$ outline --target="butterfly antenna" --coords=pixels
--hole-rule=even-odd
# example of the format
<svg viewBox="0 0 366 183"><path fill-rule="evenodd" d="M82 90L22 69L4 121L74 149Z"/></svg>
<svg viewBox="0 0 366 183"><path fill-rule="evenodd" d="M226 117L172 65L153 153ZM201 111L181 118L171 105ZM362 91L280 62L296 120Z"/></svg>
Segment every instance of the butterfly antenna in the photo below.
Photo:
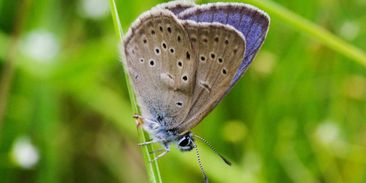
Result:
<svg viewBox="0 0 366 183"><path fill-rule="evenodd" d="M208 178L204 170L200 157L198 147L195 145L196 154L198 163L202 173L203 174L205 183L208 183Z"/></svg>
<svg viewBox="0 0 366 183"><path fill-rule="evenodd" d="M208 141L201 137L197 135L193 135L204 143L213 151L214 151L214 153L220 157L227 165L231 166L232 163L224 157L219 153L216 151L216 150Z"/></svg>

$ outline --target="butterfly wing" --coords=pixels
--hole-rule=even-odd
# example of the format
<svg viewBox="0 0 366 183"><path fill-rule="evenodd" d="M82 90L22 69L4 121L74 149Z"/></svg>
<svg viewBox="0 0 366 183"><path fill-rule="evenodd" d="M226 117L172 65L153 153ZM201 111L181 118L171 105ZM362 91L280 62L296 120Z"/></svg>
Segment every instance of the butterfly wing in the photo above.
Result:
<svg viewBox="0 0 366 183"><path fill-rule="evenodd" d="M142 115L147 119L155 121L168 128L174 123L183 121L188 113L192 98L195 81L196 63L194 60L194 53L191 46L188 35L183 26L176 18L174 14L168 10L156 8L143 14L131 27L124 40L123 47L125 58L124 67L127 71L136 94L137 101L140 107Z"/></svg>
<svg viewBox="0 0 366 183"><path fill-rule="evenodd" d="M243 34L246 40L246 49L245 56L231 84L232 87L243 74L253 59L263 43L266 37L268 30L270 19L268 15L255 7L246 4L238 3L212 3L210 4L202 5L193 7L181 12L178 16L179 19L183 19L192 20L198 22L216 22L232 26Z"/></svg>
<svg viewBox="0 0 366 183"><path fill-rule="evenodd" d="M182 133L194 127L202 118L206 116L209 111L216 105L225 93L236 73L244 56L245 46L245 40L241 33L230 26L217 23L199 23L192 21L184 21L183 24L188 33L193 47L197 56L196 59L197 65L196 82L193 95L192 105L186 119L182 122L177 124L173 127Z"/></svg>
<svg viewBox="0 0 366 183"><path fill-rule="evenodd" d="M248 5L236 3L214 3L193 7L185 10L178 14L178 18L182 20L190 20L199 23L218 23L233 28L241 33L244 38L237 37L235 41L241 40L245 41L239 45L240 41L235 44L222 47L217 47L217 55L231 53L233 55L224 55L224 61L228 63L225 67L229 69L230 77L222 78L222 73L218 74L221 78L219 79L209 81L211 90L208 94L207 89L199 89L205 86L201 83L208 80L202 79L202 75L210 75L215 72L218 73L218 70L214 71L210 67L198 65L196 83L192 105L191 109L186 119L179 126L180 131L183 132L189 130L198 124L219 102L226 93L228 93L233 86L243 74L253 59L260 48L267 34L269 23L269 17L263 12L254 7ZM192 44L197 53L198 58L201 54L206 55L209 50L204 51L205 46L200 44ZM191 38L191 42L195 34L201 34L202 30L191 30L189 27L185 26ZM238 48L243 48L245 52L243 57L233 54L233 50ZM210 32L210 41L217 39ZM225 45L222 42L218 45ZM219 40L223 40L221 36Z"/></svg>
<svg viewBox="0 0 366 183"><path fill-rule="evenodd" d="M169 2L157 5L156 7L158 8L170 10L172 12L176 15L177 15L181 12L189 8L191 8L195 6L195 4L190 2L182 1L173 1Z"/></svg>

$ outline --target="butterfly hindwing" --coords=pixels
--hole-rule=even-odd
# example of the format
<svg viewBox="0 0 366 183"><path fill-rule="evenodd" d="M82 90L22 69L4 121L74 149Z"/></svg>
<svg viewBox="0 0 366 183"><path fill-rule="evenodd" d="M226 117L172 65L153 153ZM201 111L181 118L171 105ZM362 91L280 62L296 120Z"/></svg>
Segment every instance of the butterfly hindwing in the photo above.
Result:
<svg viewBox="0 0 366 183"><path fill-rule="evenodd" d="M233 27L217 23L199 23L192 21L183 21L183 24L190 38L194 50L197 56L196 58L197 66L196 79L192 103L191 107L186 119L181 123L177 123L175 128L177 128L179 132L183 132L192 128L199 123L206 114L212 110L214 106L218 103L225 93L226 89L230 87L230 83L234 77L236 72L240 65L241 61L244 57L245 47L245 40L241 33L235 30Z"/></svg>
<svg viewBox="0 0 366 183"><path fill-rule="evenodd" d="M191 103L195 81L196 65L194 58L194 53L191 46L189 38L182 24L176 19L174 14L167 10L161 9L153 9L143 15L133 24L124 41L124 51L126 60L124 64L136 93L137 100L144 118L157 122L168 128L173 124L184 120L189 111L189 107Z"/></svg>

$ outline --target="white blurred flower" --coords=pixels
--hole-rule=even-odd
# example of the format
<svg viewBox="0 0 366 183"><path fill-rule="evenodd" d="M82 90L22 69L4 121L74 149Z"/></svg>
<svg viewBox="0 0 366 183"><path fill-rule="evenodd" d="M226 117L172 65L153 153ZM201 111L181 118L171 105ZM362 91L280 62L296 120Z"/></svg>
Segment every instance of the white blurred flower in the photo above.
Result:
<svg viewBox="0 0 366 183"><path fill-rule="evenodd" d="M31 143L29 138L27 137L19 137L15 142L13 145L12 152L12 156L17 164L21 167L27 169L31 168L36 165L39 159L39 154L37 148Z"/></svg>
<svg viewBox="0 0 366 183"><path fill-rule="evenodd" d="M53 34L49 32L37 30L37 31L30 32L25 38L22 44L22 50L21 50L24 54L33 59L40 62L45 62L49 61L54 58L58 54L59 50L59 46L58 42Z"/></svg>
<svg viewBox="0 0 366 183"><path fill-rule="evenodd" d="M330 145L335 143L339 140L340 136L340 131L339 126L335 123L330 121L326 121L318 125L315 134L317 138L322 144L326 145Z"/></svg>
<svg viewBox="0 0 366 183"><path fill-rule="evenodd" d="M88 18L95 19L99 19L104 17L108 15L109 13L109 5L107 0L82 0L81 3L81 14L86 17Z"/></svg>
<svg viewBox="0 0 366 183"><path fill-rule="evenodd" d="M358 35L360 31L360 27L358 23L350 21L346 21L348 22L344 22L340 28L339 33L342 37L348 40L354 40Z"/></svg>

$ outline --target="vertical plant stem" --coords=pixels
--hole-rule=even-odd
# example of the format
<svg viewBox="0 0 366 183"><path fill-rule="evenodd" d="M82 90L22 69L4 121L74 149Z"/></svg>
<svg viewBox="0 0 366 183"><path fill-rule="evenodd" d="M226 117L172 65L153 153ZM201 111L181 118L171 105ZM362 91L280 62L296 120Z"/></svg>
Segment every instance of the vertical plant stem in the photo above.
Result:
<svg viewBox="0 0 366 183"><path fill-rule="evenodd" d="M143 155L149 181L149 182L154 183L161 183L162 181L160 174L159 166L157 161L153 161L155 157L154 154L150 153L152 149L151 145L146 145L141 147ZM123 30L121 25L119 19L117 8L114 0L109 0L110 8L113 21L118 40L121 41L123 40L124 36ZM140 112L136 102L136 100L127 72L125 72L125 77L127 85L127 87L130 99L133 112L138 114ZM140 143L141 142L145 142L149 141L149 136L141 129L143 128L137 128ZM122 60L126 57L122 56ZM123 51L121 54L125 55L124 54ZM132 116L131 119L132 121Z"/></svg>
<svg viewBox="0 0 366 183"><path fill-rule="evenodd" d="M3 70L2 75L0 79L0 132L1 134L2 125L4 121L6 111L7 101L11 87L12 80L15 69L14 66L14 60L15 58L18 45L18 41L22 30L23 28L25 19L28 12L29 7L31 3L31 0L24 0L19 2L20 6L18 10L16 16L15 20L16 19L13 30L7 53L5 57L5 61Z"/></svg>

